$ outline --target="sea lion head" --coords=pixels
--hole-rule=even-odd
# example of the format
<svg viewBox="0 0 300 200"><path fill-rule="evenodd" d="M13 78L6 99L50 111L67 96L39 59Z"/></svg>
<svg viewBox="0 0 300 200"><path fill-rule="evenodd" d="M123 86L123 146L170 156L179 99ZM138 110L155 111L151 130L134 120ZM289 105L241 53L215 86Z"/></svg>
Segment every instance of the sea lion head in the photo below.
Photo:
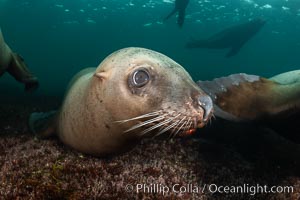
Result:
<svg viewBox="0 0 300 200"><path fill-rule="evenodd" d="M155 51L141 48L126 48L118 51L107 57L97 68L94 75L93 84L98 88L98 99L100 99L111 116L112 120L119 123L125 133L142 136L147 135L159 135L168 131L174 135L192 133L197 128L203 127L209 120L212 114L213 106L212 99L198 87L183 67L168 57Z"/></svg>

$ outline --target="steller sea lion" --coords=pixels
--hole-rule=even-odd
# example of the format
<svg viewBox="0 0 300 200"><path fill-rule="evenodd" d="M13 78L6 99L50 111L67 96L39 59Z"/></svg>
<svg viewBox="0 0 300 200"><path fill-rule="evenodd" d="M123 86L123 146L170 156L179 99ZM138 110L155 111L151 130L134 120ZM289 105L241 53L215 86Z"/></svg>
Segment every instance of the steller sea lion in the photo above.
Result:
<svg viewBox="0 0 300 200"><path fill-rule="evenodd" d="M25 91L31 91L36 90L39 84L38 80L28 69L25 63L23 58L18 54L13 52L9 46L6 43L4 39L2 33L0 28L0 76L6 71L16 79L16 80L25 84Z"/></svg>
<svg viewBox="0 0 300 200"><path fill-rule="evenodd" d="M179 27L182 27L185 19L185 12L186 8L189 3L189 0L176 0L175 2L175 6L173 10L168 14L169 15L165 17L164 20L165 21L175 14L176 13L178 13L177 19L177 23Z"/></svg>
<svg viewBox="0 0 300 200"><path fill-rule="evenodd" d="M66 144L81 152L98 156L104 156L122 152L133 147L135 142L146 136L157 136L169 131L170 135L187 134L194 132L196 128L203 127L209 120L212 114L212 99L198 87L183 67L163 54L151 50L140 48L126 48L115 52L102 61L97 68L88 68L78 73L71 82L65 96L64 101L59 111L47 114L39 113L33 113L30 118L29 125L32 131L42 136L48 136L55 133Z"/></svg>
<svg viewBox="0 0 300 200"><path fill-rule="evenodd" d="M207 39L197 40L193 40L187 43L186 46L188 48L198 48L219 49L223 49L230 48L230 50L227 54L226 57L231 57L237 54L244 45L250 39L263 27L266 22L265 20L259 19L255 19L246 23L231 27L224 30L212 36Z"/></svg>
<svg viewBox="0 0 300 200"><path fill-rule="evenodd" d="M287 115L300 111L300 70L296 70L277 75L270 78L266 78L255 75L242 74L235 74L225 77L217 78L211 81L198 81L197 84L203 90L211 97L214 103L214 114L224 119L235 121L255 121L268 119L281 116L282 114Z"/></svg>
<svg viewBox="0 0 300 200"><path fill-rule="evenodd" d="M293 164L300 165L299 157L300 155L300 138L299 134L300 130L299 126L300 116L300 70L288 71L269 78L260 77L256 75L240 74L233 74L226 77L217 78L211 81L198 81L197 83L201 89L205 91L212 99L214 103L214 115L218 119L213 122L213 126L209 127L201 131L201 136L207 139L233 144L235 141L237 147L243 152L248 152L252 148L254 154L257 150L265 153L264 154L276 162L281 161L286 164Z"/></svg>

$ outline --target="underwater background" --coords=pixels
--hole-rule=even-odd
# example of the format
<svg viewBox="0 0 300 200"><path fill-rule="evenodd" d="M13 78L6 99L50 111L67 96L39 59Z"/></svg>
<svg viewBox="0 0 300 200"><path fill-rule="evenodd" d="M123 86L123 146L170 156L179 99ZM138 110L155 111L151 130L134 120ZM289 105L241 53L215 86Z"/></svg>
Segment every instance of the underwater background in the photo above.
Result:
<svg viewBox="0 0 300 200"><path fill-rule="evenodd" d="M0 0L0 26L7 43L15 51L23 56L30 70L39 78L40 88L34 95L62 96L69 81L74 74L85 67L95 67L107 56L114 51L121 48L133 46L148 48L163 53L182 65L190 73L194 80L207 80L226 75L240 72L260 75L267 77L290 70L299 69L300 53L300 0L191 0L186 10L186 19L182 28L177 27L175 15L163 24L162 19L174 8L174 1L170 0L35 0L28 1L18 0ZM255 18L261 18L268 20L266 24L241 50L236 56L229 58L224 57L228 50L190 49L185 48L185 44L192 38L205 38L228 27L247 22ZM6 73L0 80L0 90L2 94L13 96L26 95L23 91L23 85L18 83Z"/></svg>
<svg viewBox="0 0 300 200"><path fill-rule="evenodd" d="M85 67L95 67L109 54L121 48L133 46L148 48L163 53L182 65L190 73L194 80L209 80L234 73L246 73L269 77L276 74L300 68L300 0L191 0L186 10L186 18L182 28L177 27L175 15L163 24L162 19L167 16L174 7L174 1L170 0L0 0L0 26L7 44L24 58L31 72L37 76L40 82L40 88L33 93L24 93L23 86L7 73L0 77L0 199L164 199L228 199L233 200L247 199L300 200L300 164L299 160L300 150L297 142L277 141L267 135L268 130L257 132L260 127L250 127L245 124L224 123L217 120L200 130L194 137L176 138L171 140L147 139L141 141L132 151L110 158L98 158L83 154L64 145L56 137L45 140L39 140L28 130L28 116L33 112L44 112L58 108L68 83L73 75ZM193 38L197 39L206 38L226 28L247 22L256 18L264 18L267 22L258 33L245 44L238 54L230 58L224 57L229 50L195 49L186 49L185 44ZM293 186L293 192L249 194L250 193L233 194L204 192L200 193L169 193L165 196L159 193L140 193L126 191L126 185L139 183L150 183L168 185L178 184L184 186L190 182L205 190L205 185L214 184L221 186L257 185L278 186ZM283 133L299 134L299 114L290 121L294 126L288 127L282 120L277 125L284 128ZM205 140L205 131L212 138L212 142Z"/></svg>

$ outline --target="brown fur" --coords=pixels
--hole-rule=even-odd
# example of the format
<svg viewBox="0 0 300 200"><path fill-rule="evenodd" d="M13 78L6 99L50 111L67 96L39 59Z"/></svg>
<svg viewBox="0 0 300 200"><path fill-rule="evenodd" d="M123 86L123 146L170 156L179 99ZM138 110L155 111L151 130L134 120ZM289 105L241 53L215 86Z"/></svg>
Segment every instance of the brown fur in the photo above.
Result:
<svg viewBox="0 0 300 200"><path fill-rule="evenodd" d="M253 120L266 119L270 117L278 116L282 113L287 114L298 111L300 106L300 84L299 77L294 73L287 73L281 74L269 79L263 78L253 81L241 81L237 84L234 84L234 79L239 78L240 75L233 75L233 80L228 77L228 84L224 90L222 91L213 92L216 98L214 103L223 111L235 117L234 121L247 120ZM209 89L205 91L209 93ZM215 84L213 80L212 84Z"/></svg>

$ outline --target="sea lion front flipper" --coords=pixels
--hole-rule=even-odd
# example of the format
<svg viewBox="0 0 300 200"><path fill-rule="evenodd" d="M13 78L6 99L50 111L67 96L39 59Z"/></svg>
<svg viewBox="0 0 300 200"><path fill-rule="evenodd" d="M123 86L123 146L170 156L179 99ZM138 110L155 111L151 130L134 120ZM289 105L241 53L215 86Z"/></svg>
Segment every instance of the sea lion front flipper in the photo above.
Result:
<svg viewBox="0 0 300 200"><path fill-rule="evenodd" d="M30 131L34 133L37 137L42 138L46 138L51 136L55 133L56 129L56 121L57 111L49 111L51 112L47 112L43 113L44 112L37 113L32 113L29 118L29 123L28 121Z"/></svg>
<svg viewBox="0 0 300 200"><path fill-rule="evenodd" d="M36 77L30 72L25 63L23 58L18 54L16 53L12 53L12 57L11 62L7 70L16 80L25 84L25 91L32 91L36 90L39 86L39 83L37 77Z"/></svg>
<svg viewBox="0 0 300 200"><path fill-rule="evenodd" d="M198 81L197 84L202 89L211 97L214 103L215 111L215 115L224 119L235 121L256 120L263 118L273 117L281 113L288 114L299 111L300 99L300 82L294 82L290 84L283 84L264 78L255 75L239 74L234 74L227 77L223 77L215 79L212 81Z"/></svg>
<svg viewBox="0 0 300 200"><path fill-rule="evenodd" d="M226 55L227 58L231 57L237 54L244 45L246 43L244 42L241 44L237 44L233 46L232 47L228 53Z"/></svg>

